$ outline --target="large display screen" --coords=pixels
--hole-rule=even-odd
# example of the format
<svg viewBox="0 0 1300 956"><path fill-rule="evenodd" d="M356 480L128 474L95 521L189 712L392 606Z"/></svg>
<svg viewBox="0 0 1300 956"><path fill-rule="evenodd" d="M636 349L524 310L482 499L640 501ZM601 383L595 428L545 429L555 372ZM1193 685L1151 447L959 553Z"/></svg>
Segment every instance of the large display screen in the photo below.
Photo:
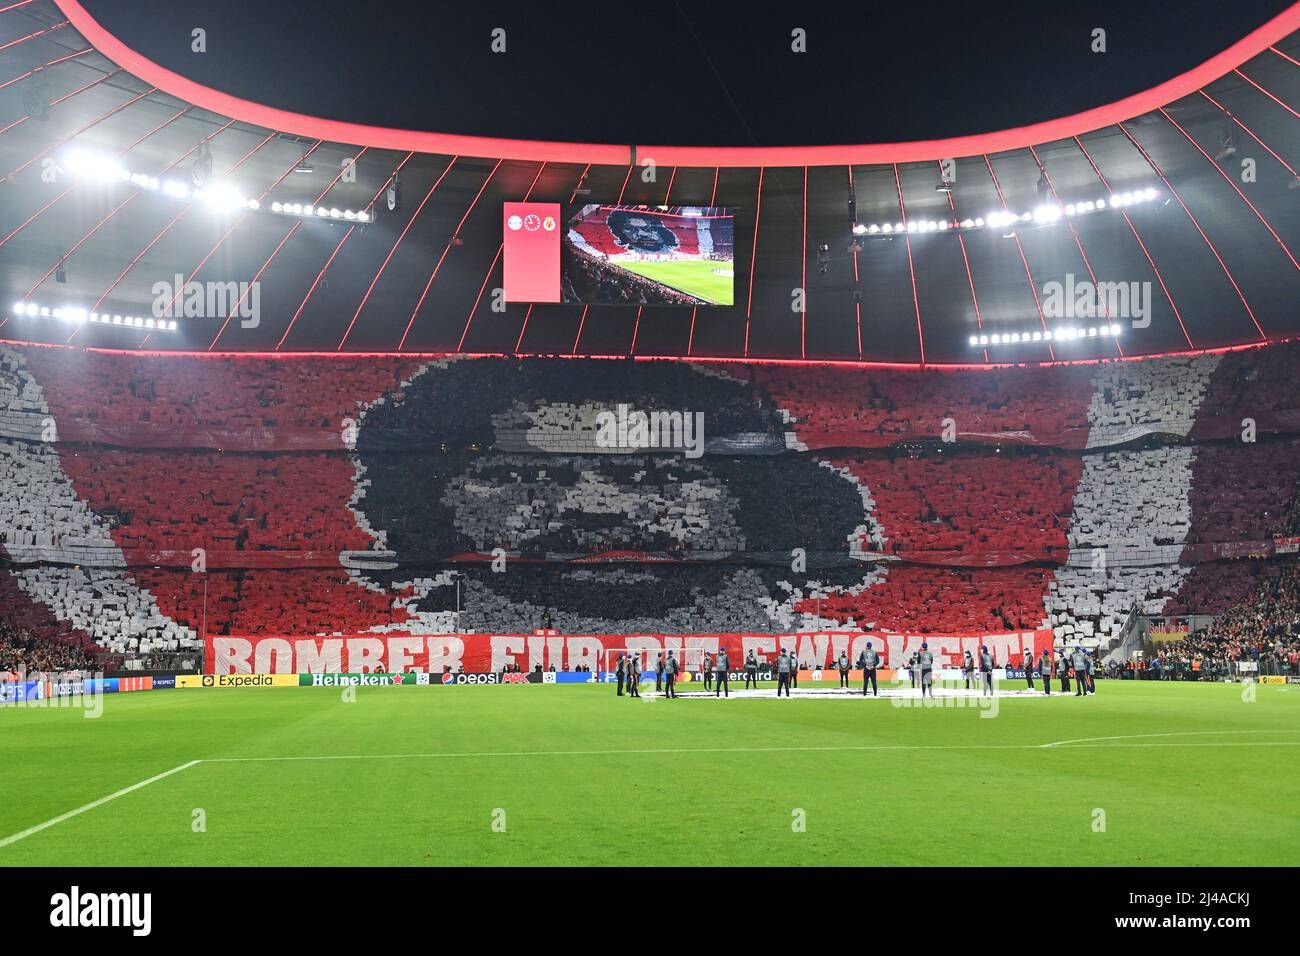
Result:
<svg viewBox="0 0 1300 956"><path fill-rule="evenodd" d="M647 306L731 306L734 302L734 207L616 205L586 204L570 216L563 235L561 261L561 289L564 303Z"/></svg>

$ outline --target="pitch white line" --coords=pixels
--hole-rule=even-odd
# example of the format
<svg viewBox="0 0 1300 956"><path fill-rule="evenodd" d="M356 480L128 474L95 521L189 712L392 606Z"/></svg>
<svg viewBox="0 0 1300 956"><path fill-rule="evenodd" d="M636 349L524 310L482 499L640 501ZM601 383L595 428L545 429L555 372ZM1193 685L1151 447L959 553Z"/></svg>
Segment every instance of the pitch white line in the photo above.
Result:
<svg viewBox="0 0 1300 956"><path fill-rule="evenodd" d="M3 848L74 817L94 809L118 798L200 763L200 760L193 760L119 790L113 793L0 840L0 848Z"/></svg>
<svg viewBox="0 0 1300 956"><path fill-rule="evenodd" d="M1070 744L1132 739L1195 736L1272 734L1298 734L1300 730L1292 731L1281 730L1277 731L1243 730L1241 731L1183 732L1140 734L1083 738L1047 743L1038 746L1042 748L1057 747Z"/></svg>
<svg viewBox="0 0 1300 956"><path fill-rule="evenodd" d="M663 755L798 752L864 752L887 751L1016 750L1041 749L1052 744L972 744L968 745L881 745L802 747L653 749L623 749L572 751L484 752L450 752L415 754L367 754L230 757L203 758L203 763L240 762L277 762L343 760L428 759L517 757ZM1300 746L1300 741L1245 743L1244 742L1164 744L1082 744L1074 749L1094 748L1105 749L1246 746ZM1161 735L1134 735L1139 737Z"/></svg>
<svg viewBox="0 0 1300 956"><path fill-rule="evenodd" d="M1257 734L1292 734L1300 731L1223 731L1144 734L1089 738L1038 744L904 745L872 745L800 747L722 748L660 748L571 751L447 752L416 754L367 754L234 757L217 757L192 760L14 834L0 839L0 849L201 763L355 760L483 758L504 757L606 756L806 752L869 752L892 751L1019 750L1051 748L1069 744L1080 745L1070 749L1117 749L1140 748L1168 749L1198 747L1245 746L1300 746L1300 741L1147 744L1109 744L1104 741L1162 737Z"/></svg>
<svg viewBox="0 0 1300 956"><path fill-rule="evenodd" d="M1099 742L1141 738L1282 733L1300 733L1300 731L1220 731L1216 732L1183 732L1086 738L1035 745L1018 744L1008 745L883 745L800 747L658 749L624 749L577 751L464 752L449 752L422 754L386 754L223 757L192 760L14 834L0 839L0 849L201 763L395 759L435 759L513 757L581 756L714 753L825 752L906 751L939 750L1018 750L1051 748L1069 744L1083 745L1072 749L1173 748L1228 746L1300 746L1300 741L1161 744L1107 744Z"/></svg>

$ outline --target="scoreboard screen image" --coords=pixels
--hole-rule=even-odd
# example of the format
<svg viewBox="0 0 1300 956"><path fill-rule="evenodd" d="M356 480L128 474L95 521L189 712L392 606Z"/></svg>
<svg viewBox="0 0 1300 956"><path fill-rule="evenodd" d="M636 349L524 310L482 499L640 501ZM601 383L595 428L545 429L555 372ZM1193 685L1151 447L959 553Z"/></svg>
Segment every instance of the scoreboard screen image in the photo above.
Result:
<svg viewBox="0 0 1300 956"><path fill-rule="evenodd" d="M591 203L571 211L561 229L561 209L558 203L509 202L504 204L504 285L506 302L647 306L709 307L734 305L734 207L620 205Z"/></svg>
<svg viewBox="0 0 1300 956"><path fill-rule="evenodd" d="M734 302L734 207L609 205L587 204L570 217L562 241L562 290L565 303L646 306L731 306Z"/></svg>

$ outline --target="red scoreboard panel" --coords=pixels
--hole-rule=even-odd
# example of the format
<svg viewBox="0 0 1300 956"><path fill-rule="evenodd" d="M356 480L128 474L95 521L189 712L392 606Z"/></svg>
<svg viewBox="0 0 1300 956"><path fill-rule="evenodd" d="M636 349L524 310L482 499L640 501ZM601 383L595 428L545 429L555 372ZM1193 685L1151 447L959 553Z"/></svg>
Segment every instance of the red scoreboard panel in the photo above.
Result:
<svg viewBox="0 0 1300 956"><path fill-rule="evenodd" d="M560 266L561 208L560 203L520 202L505 202L503 211L504 234L504 297L506 302L557 303L561 301L561 270Z"/></svg>

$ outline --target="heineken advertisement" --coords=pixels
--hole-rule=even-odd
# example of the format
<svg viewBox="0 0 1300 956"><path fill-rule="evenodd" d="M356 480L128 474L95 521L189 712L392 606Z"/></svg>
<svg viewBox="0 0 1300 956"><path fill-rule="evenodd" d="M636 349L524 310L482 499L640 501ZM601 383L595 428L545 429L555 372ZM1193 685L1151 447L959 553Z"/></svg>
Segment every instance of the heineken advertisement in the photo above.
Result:
<svg viewBox="0 0 1300 956"><path fill-rule="evenodd" d="M381 686L429 684L429 675L424 673L389 674L379 673L352 674L333 673L297 675L299 686L318 686L335 687L358 686Z"/></svg>

